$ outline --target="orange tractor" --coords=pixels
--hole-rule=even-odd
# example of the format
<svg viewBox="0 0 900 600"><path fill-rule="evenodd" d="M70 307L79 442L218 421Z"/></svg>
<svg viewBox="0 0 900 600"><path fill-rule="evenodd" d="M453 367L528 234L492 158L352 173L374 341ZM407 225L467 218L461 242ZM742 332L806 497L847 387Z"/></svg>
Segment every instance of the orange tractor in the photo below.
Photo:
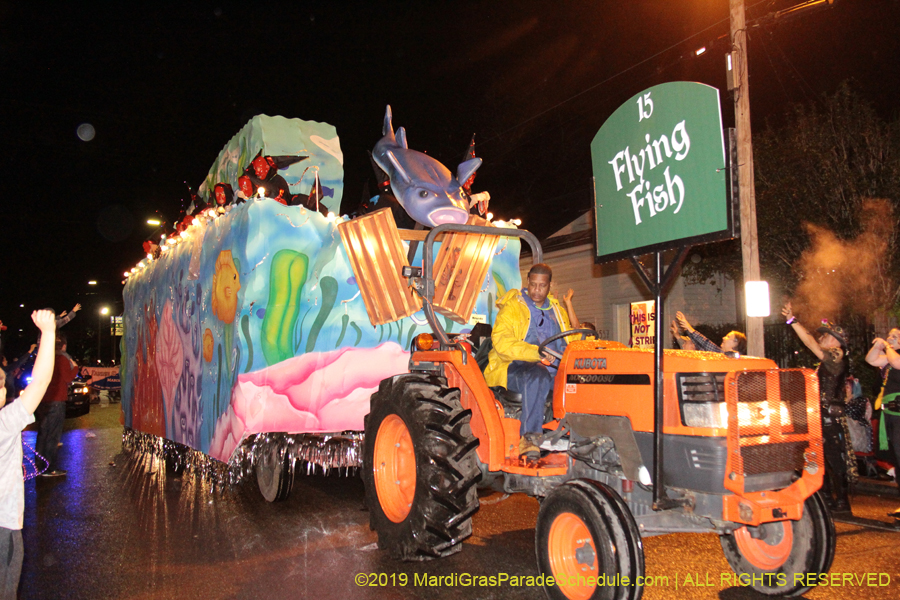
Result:
<svg viewBox="0 0 900 600"><path fill-rule="evenodd" d="M363 473L371 526L378 534L379 546L400 560L425 560L454 554L472 531L472 515L479 509L477 485L535 496L542 502L535 529L538 569L550 579L544 589L550 598L640 598L644 573L643 537L676 532L709 532L719 534L725 556L742 584L769 595L800 595L810 588L806 585L829 570L834 555L835 531L829 511L818 494L824 471L817 379L810 369L777 369L772 361L758 358L730 359L716 353L667 350L662 354L661 377L655 380L654 353L599 339L595 331L573 330L560 335L588 338L570 342L562 356L552 397L546 412L545 438L550 449L536 462L524 462L518 457L519 421L515 393L488 388L470 345L447 337L433 313L432 246L436 236L446 230L498 235L496 228L443 225L432 230L425 242L424 272L407 266L410 282L421 294L433 334L416 337L408 372L382 381L366 421ZM503 230L530 242L535 263L541 261L541 247L532 234L521 230ZM655 401L654 381L662 381L661 401Z"/></svg>

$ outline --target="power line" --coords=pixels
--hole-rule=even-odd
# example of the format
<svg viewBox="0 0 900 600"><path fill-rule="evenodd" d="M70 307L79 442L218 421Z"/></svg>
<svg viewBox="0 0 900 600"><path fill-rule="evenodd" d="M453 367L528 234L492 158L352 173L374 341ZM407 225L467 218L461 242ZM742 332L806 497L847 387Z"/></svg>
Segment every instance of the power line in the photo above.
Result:
<svg viewBox="0 0 900 600"><path fill-rule="evenodd" d="M650 56L587 88L552 106L489 138L480 142L481 146L501 137L514 130L603 85L631 71L685 43L718 26L729 21L728 16L714 23L698 32L687 37ZM748 8L753 8L771 0L760 0Z"/></svg>

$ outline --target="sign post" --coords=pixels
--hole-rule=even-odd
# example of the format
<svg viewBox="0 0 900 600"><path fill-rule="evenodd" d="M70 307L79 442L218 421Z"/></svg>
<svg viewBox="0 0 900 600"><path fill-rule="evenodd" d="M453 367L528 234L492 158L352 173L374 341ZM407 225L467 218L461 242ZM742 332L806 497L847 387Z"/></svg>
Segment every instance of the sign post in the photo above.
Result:
<svg viewBox="0 0 900 600"><path fill-rule="evenodd" d="M653 508L661 511L680 504L666 496L663 478L662 438L663 418L662 346L659 331L665 331L663 306L664 294L691 245L736 237L734 211L730 192L733 169L725 150L718 90L700 83L673 82L652 87L638 94L617 109L598 132L591 145L594 178L597 263L629 258L654 298L654 420ZM637 259L644 254L652 254L655 265L652 276ZM662 252L677 249L676 258L663 270Z"/></svg>

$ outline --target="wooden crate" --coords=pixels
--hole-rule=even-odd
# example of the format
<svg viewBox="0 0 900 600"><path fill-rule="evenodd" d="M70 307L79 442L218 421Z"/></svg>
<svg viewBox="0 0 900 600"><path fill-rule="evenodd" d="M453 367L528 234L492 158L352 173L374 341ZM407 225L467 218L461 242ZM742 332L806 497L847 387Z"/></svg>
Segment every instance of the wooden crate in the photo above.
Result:
<svg viewBox="0 0 900 600"><path fill-rule="evenodd" d="M460 324L468 323L481 288L486 279L495 247L499 238L491 235L452 232L444 235L434 266L435 280L434 308L436 312ZM470 225L489 226L485 219L471 214L466 224Z"/></svg>
<svg viewBox="0 0 900 600"><path fill-rule="evenodd" d="M394 218L389 207L339 224L338 228L360 290L372 326L396 321L420 311L422 307L422 301L408 285L406 279L401 276L401 268L408 265L406 252L398 232Z"/></svg>

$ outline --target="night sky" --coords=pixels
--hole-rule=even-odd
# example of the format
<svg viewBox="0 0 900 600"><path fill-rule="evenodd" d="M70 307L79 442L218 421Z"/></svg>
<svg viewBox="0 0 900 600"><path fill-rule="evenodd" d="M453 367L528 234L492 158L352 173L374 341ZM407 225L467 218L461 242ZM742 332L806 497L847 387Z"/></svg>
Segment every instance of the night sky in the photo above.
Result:
<svg viewBox="0 0 900 600"><path fill-rule="evenodd" d="M724 55L728 47L728 0L401 2L214 3L69 3L0 2L0 102L3 118L3 163L9 167L3 188L0 319L11 328L3 334L7 356L17 353L34 335L26 316L34 309L52 305L58 312L80 302L86 311L68 326L69 337L96 346L97 309L105 304L121 312L121 275L144 255L140 245L154 230L144 222L158 212L173 222L184 208L188 184L197 189L224 144L256 113L328 122L337 128L345 160L343 211L351 211L374 182L366 154L380 137L385 104L392 104L395 127L406 127L411 148L426 151L455 171L474 132L477 155L485 159L472 190L491 192L491 209L498 218L518 218L539 237L546 237L592 206L589 142L609 115L634 94L657 83L696 80L720 88L726 127L734 123L731 96L725 90ZM854 76L859 91L886 117L896 116L900 76L900 4L895 0L838 0L833 7L750 32L750 95L754 130L776 123L790 103L809 102ZM748 21L801 1L748 1ZM75 129L89 122L97 133L89 143L79 139ZM692 52L703 45L709 50L697 58Z"/></svg>

